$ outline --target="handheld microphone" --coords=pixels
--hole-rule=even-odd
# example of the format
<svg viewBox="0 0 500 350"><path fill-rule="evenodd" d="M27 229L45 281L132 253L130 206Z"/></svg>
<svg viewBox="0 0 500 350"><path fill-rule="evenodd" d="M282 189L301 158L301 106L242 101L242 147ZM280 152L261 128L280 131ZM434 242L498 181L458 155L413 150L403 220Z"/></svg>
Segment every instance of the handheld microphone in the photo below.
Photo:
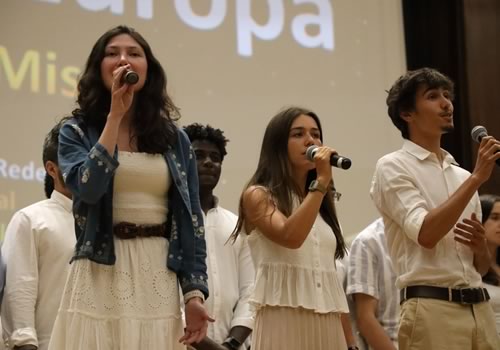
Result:
<svg viewBox="0 0 500 350"><path fill-rule="evenodd" d="M341 156L337 154L331 154L330 163L332 166L346 170L350 168L352 164L352 161L348 158ZM314 160L314 156L317 150L318 146L314 145L307 147L306 154L306 156L308 160L312 161Z"/></svg>
<svg viewBox="0 0 500 350"><path fill-rule="evenodd" d="M122 79L121 77L122 83L126 83L130 85L136 84L138 82L139 78L138 74L134 71L129 69L122 74Z"/></svg>
<svg viewBox="0 0 500 350"><path fill-rule="evenodd" d="M474 141L478 143L481 143L483 137L488 136L487 131L485 127L480 125L478 125L474 127L471 132L471 136Z"/></svg>
<svg viewBox="0 0 500 350"><path fill-rule="evenodd" d="M480 125L478 125L474 127L471 132L471 136L474 141L478 143L481 143L483 137L489 136L485 127ZM500 166L500 159L497 159L496 162L497 165Z"/></svg>

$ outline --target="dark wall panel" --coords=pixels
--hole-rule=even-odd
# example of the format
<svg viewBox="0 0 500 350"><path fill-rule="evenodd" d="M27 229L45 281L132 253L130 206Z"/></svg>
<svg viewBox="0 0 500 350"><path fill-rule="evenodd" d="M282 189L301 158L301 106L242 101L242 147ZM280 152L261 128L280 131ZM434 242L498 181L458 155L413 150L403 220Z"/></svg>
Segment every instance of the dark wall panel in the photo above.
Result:
<svg viewBox="0 0 500 350"><path fill-rule="evenodd" d="M468 85L469 105L469 118L472 125L484 125L490 134L500 140L500 90L498 86L500 82L500 0L464 0L464 13L466 60L467 64L466 69ZM481 188L481 192L495 193L500 195L500 167L497 166L488 182ZM474 145L474 155L477 151L477 145Z"/></svg>
<svg viewBox="0 0 500 350"><path fill-rule="evenodd" d="M476 160L477 148L470 136L470 131L473 126L480 124L485 126L490 134L500 138L500 98L499 89L494 86L500 79L500 0L403 0L407 62L408 70L426 67L435 68L449 76L455 83L455 132L444 136L442 144L464 168L472 171ZM479 192L500 194L500 168L497 167L488 182L483 185Z"/></svg>

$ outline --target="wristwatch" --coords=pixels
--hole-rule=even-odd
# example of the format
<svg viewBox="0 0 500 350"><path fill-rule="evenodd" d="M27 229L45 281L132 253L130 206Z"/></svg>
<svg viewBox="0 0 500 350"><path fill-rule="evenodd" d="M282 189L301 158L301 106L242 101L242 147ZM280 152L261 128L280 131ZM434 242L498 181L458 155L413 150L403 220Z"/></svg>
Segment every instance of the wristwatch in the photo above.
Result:
<svg viewBox="0 0 500 350"><path fill-rule="evenodd" d="M231 336L230 336L221 344L231 350L237 350L241 347L242 343L237 339Z"/></svg>
<svg viewBox="0 0 500 350"><path fill-rule="evenodd" d="M310 184L308 189L309 189L310 192L318 191L324 194L327 192L327 188L320 183L319 181L315 180L313 180Z"/></svg>

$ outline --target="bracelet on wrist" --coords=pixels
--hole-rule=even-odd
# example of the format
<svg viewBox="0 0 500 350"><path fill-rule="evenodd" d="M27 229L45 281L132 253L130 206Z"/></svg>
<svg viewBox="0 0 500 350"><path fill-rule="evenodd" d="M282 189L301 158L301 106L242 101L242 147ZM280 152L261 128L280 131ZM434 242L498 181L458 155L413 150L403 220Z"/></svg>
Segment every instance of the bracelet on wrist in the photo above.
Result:
<svg viewBox="0 0 500 350"><path fill-rule="evenodd" d="M311 192L319 192L324 195L327 193L328 189L328 187L323 185L317 180L313 180L310 184L308 189L310 193Z"/></svg>
<svg viewBox="0 0 500 350"><path fill-rule="evenodd" d="M197 297L201 299L202 303L205 301L205 298L203 293L199 290L193 290L184 294L184 301L186 305L190 299Z"/></svg>

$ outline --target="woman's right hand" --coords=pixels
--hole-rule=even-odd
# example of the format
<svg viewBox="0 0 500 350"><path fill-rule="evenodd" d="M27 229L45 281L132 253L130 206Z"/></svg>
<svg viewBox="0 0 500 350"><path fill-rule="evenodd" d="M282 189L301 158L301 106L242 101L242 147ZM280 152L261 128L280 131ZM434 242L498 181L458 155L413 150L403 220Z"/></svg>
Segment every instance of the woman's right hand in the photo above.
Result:
<svg viewBox="0 0 500 350"><path fill-rule="evenodd" d="M321 146L316 149L314 156L314 161L316 165L317 179L323 186L328 187L331 181L332 177L332 167L330 163L331 155L337 153L335 149L325 146Z"/></svg>
<svg viewBox="0 0 500 350"><path fill-rule="evenodd" d="M114 70L113 75L113 82L111 88L111 102L110 111L108 117L121 119L128 111L131 107L134 95L134 86L130 84L122 83L122 77L123 75L130 66L131 65L125 65L121 66Z"/></svg>

